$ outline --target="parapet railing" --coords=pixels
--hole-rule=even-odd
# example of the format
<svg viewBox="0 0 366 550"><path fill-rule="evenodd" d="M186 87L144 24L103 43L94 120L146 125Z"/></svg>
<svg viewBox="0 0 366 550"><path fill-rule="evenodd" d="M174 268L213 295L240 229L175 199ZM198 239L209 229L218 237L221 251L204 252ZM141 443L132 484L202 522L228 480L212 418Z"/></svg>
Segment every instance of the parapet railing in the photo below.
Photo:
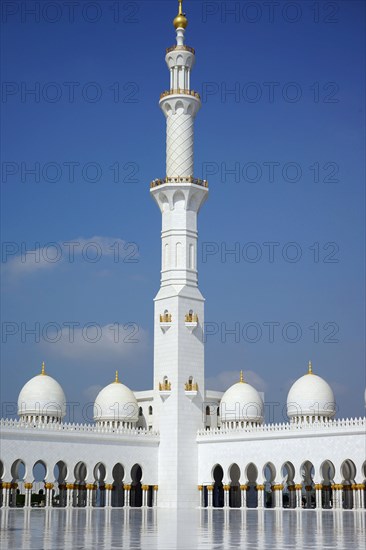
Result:
<svg viewBox="0 0 366 550"><path fill-rule="evenodd" d="M28 423L20 420L6 419L0 419L0 429L4 428L8 428L16 430L32 430L58 432L75 432L105 434L115 434L142 437L149 437L153 438L159 436L158 432L141 428L114 427L110 426L98 426L93 424L65 423Z"/></svg>
<svg viewBox="0 0 366 550"><path fill-rule="evenodd" d="M152 188L168 183L192 183L203 187L208 188L208 181L197 178L190 176L185 177L185 176L179 176L175 177L167 177L160 179L156 179L151 182L150 187Z"/></svg>
<svg viewBox="0 0 366 550"><path fill-rule="evenodd" d="M167 54L173 51L188 51L193 54L195 54L195 49L192 47L184 45L174 45L165 49Z"/></svg>
<svg viewBox="0 0 366 550"><path fill-rule="evenodd" d="M354 427L366 428L366 417L358 417L360 418L355 418L331 420L324 422L320 421L320 422L309 423L305 422L297 424L293 423L281 423L267 424L255 426L227 426L219 428L214 428L202 429L197 432L197 436L204 436L208 437L213 436L223 436L235 433L262 433L285 432L316 431L322 432L336 429L340 429Z"/></svg>
<svg viewBox="0 0 366 550"><path fill-rule="evenodd" d="M187 95L192 96L199 100L200 100L200 94L197 92L193 90L185 89L177 88L179 89L173 89L167 90L161 93L160 98L161 99L168 96L173 95Z"/></svg>

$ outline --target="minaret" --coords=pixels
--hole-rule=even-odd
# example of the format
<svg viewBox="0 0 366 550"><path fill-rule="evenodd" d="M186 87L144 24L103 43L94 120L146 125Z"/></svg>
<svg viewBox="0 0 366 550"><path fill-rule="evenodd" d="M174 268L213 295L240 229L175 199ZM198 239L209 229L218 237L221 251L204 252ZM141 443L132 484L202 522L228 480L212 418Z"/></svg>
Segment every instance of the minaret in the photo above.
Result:
<svg viewBox="0 0 366 550"><path fill-rule="evenodd" d="M170 89L161 95L160 106L166 118L166 177L151 182L151 193L162 213L162 254L161 287L155 299L154 344L154 427L160 431L159 464L159 506L174 507L197 505L197 451L196 438L197 430L203 427L204 399L204 348L203 337L204 315L204 300L198 288L197 267L197 215L208 194L207 182L194 178L193 155L194 119L201 105L199 94L190 89L190 73L195 61L194 49L185 45L185 32L188 22L182 9L182 0L178 0L179 12L174 21L176 32L176 45L167 49L165 60L170 72Z"/></svg>

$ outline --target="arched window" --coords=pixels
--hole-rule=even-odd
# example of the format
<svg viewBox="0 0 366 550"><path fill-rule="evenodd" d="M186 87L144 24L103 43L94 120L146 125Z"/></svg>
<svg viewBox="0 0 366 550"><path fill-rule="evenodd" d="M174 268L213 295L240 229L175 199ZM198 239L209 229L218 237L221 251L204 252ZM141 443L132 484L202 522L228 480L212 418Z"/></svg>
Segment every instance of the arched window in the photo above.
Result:
<svg viewBox="0 0 366 550"><path fill-rule="evenodd" d="M152 415L153 413L153 407L151 406L150 405L148 411L149 415Z"/></svg>
<svg viewBox="0 0 366 550"><path fill-rule="evenodd" d="M143 416L143 411L142 407L139 407L139 416Z"/></svg>
<svg viewBox="0 0 366 550"><path fill-rule="evenodd" d="M206 416L210 416L210 406L207 405L206 408Z"/></svg>

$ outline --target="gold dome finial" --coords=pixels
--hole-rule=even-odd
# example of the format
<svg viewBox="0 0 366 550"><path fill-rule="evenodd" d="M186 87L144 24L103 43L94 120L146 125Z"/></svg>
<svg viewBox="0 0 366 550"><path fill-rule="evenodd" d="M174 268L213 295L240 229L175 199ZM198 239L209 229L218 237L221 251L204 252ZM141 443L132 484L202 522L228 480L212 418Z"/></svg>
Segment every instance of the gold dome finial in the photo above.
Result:
<svg viewBox="0 0 366 550"><path fill-rule="evenodd" d="M241 370L240 373L240 383L244 383L244 379L243 370Z"/></svg>
<svg viewBox="0 0 366 550"><path fill-rule="evenodd" d="M45 371L45 363L43 360L41 367L41 375L45 375L46 374Z"/></svg>
<svg viewBox="0 0 366 550"><path fill-rule="evenodd" d="M185 29L187 27L188 23L185 13L183 13L183 8L182 6L183 0L178 0L178 14L175 18L173 22L175 29L181 28Z"/></svg>
<svg viewBox="0 0 366 550"><path fill-rule="evenodd" d="M309 361L308 366L308 374L313 374L312 363L313 362Z"/></svg>
<svg viewBox="0 0 366 550"><path fill-rule="evenodd" d="M115 373L115 381L113 382L117 383L120 383L119 378L118 370L116 370Z"/></svg>

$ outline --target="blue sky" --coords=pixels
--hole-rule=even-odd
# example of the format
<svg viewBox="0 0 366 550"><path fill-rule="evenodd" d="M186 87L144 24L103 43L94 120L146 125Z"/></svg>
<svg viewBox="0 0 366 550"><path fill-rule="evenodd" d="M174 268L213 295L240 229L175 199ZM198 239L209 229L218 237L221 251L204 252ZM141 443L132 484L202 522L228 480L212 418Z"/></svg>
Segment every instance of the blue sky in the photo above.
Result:
<svg viewBox="0 0 366 550"><path fill-rule="evenodd" d="M206 323L210 323L206 346L206 375L209 387L222 390L237 379L240 368L273 406L278 421L290 386L305 371L310 358L315 372L327 379L334 389L341 417L364 415L365 362L364 177L364 3L359 1L274 3L270 8L267 3L184 1L188 17L187 44L195 47L197 56L191 84L205 99L195 124L195 176L209 178L210 196L199 216L199 282L206 301ZM39 13L30 13L36 2L10 2L2 15L2 319L1 396L4 414L9 414L23 383L39 371L43 359L49 372L61 383L69 400L79 403L77 415L114 376L114 370L119 367L121 380L135 390L152 387L153 349L153 298L159 287L160 253L160 213L149 196L149 181L165 175L165 120L158 107L159 94L168 87L169 75L164 60L165 48L173 44L176 1L91 2L80 1L73 14L59 1L57 9L42 1ZM38 255L26 253L39 248ZM236 327L236 335L226 333Z"/></svg>

